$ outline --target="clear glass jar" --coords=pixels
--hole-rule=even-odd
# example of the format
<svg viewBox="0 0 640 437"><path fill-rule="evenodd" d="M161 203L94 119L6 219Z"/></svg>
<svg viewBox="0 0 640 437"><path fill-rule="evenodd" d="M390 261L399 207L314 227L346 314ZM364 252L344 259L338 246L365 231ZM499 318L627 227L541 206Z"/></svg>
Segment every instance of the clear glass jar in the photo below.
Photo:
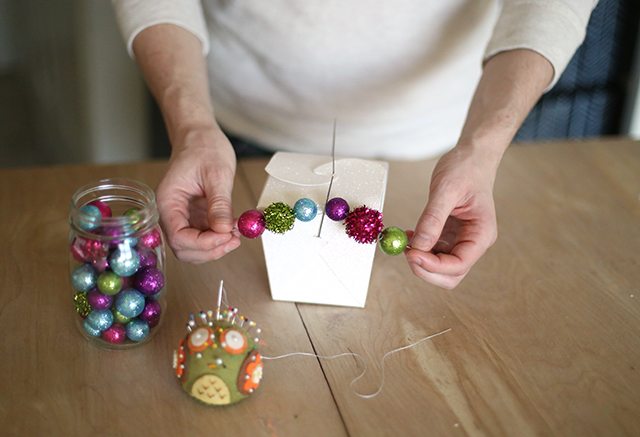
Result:
<svg viewBox="0 0 640 437"><path fill-rule="evenodd" d="M77 314L77 325L85 337L102 346L119 349L133 347L147 342L159 328L166 308L165 251L161 230L158 221L159 217L153 190L141 182L123 178L101 180L78 189L73 195L70 210L69 256L70 278L73 305Z"/></svg>

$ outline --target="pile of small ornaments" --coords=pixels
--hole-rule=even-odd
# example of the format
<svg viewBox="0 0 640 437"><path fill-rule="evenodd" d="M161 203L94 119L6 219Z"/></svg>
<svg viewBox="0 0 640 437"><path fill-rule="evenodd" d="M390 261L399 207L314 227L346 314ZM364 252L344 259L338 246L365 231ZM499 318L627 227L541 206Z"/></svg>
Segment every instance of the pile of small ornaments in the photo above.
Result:
<svg viewBox="0 0 640 437"><path fill-rule="evenodd" d="M338 222L344 220L346 234L359 243L368 244L378 242L382 251L389 255L398 255L404 251L409 242L406 233L400 228L393 226L384 228L383 221L383 214L379 211L363 206L351 210L347 201L339 196L328 200L325 206L325 215L330 219ZM256 238L263 234L265 229L278 234L283 234L293 228L295 219L305 222L311 221L317 216L318 208L315 202L308 198L301 198L291 207L285 203L279 202L272 203L263 211L254 209L245 212L238 218L238 231L247 238Z"/></svg>
<svg viewBox="0 0 640 437"><path fill-rule="evenodd" d="M111 208L104 202L96 200L80 208L79 232L74 234L70 246L70 252L73 259L71 270L71 283L75 293L73 298L77 313L83 318L82 327L89 336L102 339L106 343L116 345L141 342L148 338L151 330L159 324L162 308L159 299L165 283L162 265L164 261L161 234L157 225L141 233L134 228L140 219L139 209L128 209L123 215L129 224L121 225L104 225L102 220L112 216Z"/></svg>

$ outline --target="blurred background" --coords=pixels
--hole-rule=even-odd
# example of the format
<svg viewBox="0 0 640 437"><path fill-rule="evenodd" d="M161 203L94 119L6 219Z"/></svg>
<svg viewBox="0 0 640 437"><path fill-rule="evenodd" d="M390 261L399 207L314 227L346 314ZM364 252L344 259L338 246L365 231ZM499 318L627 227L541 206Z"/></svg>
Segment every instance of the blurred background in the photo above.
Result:
<svg viewBox="0 0 640 437"><path fill-rule="evenodd" d="M127 56L109 0L59 0L52 2L33 0L0 0L0 167L9 167L86 162L117 162L168 157L169 146L159 113L147 91L134 64ZM520 142L619 135L640 138L640 2L636 0L601 0L591 17L585 41L554 88L542 98L525 122L515 140Z"/></svg>

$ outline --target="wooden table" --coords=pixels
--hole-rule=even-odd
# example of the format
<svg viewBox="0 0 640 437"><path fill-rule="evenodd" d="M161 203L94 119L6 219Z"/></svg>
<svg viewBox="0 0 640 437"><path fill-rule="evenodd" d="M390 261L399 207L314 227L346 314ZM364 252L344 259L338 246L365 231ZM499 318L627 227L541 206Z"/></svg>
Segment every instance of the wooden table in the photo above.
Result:
<svg viewBox="0 0 640 437"><path fill-rule="evenodd" d="M512 147L505 156L495 189L500 235L496 243L455 291L444 291L413 278L402 257L376 256L367 306L365 310L277 302L271 301L260 241L245 241L240 249L220 261L197 266L182 264L168 254L169 311L158 335L146 346L127 351L105 351L85 342L75 326L67 263L67 215L70 197L76 187L101 177L128 176L156 186L166 163L107 166L71 166L0 171L1 228L0 277L0 435L264 435L273 436L338 435L640 435L640 144L628 140L610 140ZM370 371L354 387L363 392L374 391L380 380L380 358L385 352L449 327L451 332L392 356L386 362L386 383L380 396L365 401L354 394L348 383L361 372L361 365L351 357L328 361L299 357L267 362L263 384L254 396L230 408L209 408L192 401L181 391L171 368L172 352L183 335L188 312L214 307L214 285L224 277L232 302L264 328L262 353L269 355L300 351L329 355L353 350L366 358ZM433 161L391 163L384 221L410 229L424 206ZM240 163L233 200L236 215L254 205L265 178L263 160Z"/></svg>

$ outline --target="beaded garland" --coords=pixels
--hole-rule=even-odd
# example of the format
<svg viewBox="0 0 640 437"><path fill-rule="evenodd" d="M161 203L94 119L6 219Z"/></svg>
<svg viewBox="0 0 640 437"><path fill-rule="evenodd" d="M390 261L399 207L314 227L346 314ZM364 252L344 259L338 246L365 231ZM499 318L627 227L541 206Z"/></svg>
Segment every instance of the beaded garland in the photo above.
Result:
<svg viewBox="0 0 640 437"><path fill-rule="evenodd" d="M388 255L397 255L403 252L409 243L406 233L398 227L393 226L385 228L383 222L383 216L381 212L364 205L351 210L346 199L335 197L327 201L324 210L327 217L334 221L344 221L346 234L357 242L363 244L369 244L378 242L381 250ZM316 203L306 197L297 201L293 208L283 202L276 202L269 205L263 212L253 209L245 212L238 218L238 231L247 238L253 239L261 236L265 229L281 235L294 228L294 220L309 221L316 217L317 210Z"/></svg>

